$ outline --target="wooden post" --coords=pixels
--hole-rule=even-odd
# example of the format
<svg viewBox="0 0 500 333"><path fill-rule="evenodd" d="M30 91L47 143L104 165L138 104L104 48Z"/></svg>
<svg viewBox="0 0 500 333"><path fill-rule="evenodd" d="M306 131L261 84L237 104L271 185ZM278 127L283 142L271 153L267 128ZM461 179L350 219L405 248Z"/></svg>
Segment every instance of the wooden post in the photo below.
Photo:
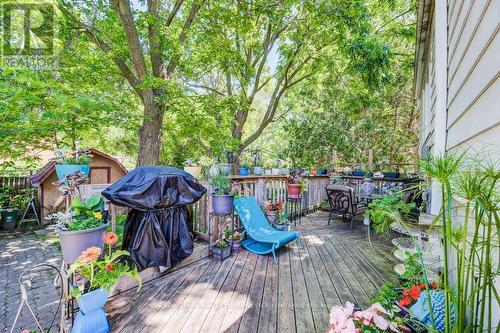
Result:
<svg viewBox="0 0 500 333"><path fill-rule="evenodd" d="M368 169L371 171L373 171L373 149L370 148L368 151Z"/></svg>

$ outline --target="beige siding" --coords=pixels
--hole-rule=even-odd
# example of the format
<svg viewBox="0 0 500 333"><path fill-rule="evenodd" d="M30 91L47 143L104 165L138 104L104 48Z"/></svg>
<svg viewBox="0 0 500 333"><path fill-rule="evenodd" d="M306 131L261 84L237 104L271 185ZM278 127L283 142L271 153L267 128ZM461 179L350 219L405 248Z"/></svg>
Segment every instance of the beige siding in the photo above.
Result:
<svg viewBox="0 0 500 333"><path fill-rule="evenodd" d="M423 88L420 97L420 106L422 111L421 122L421 137L420 148L427 147L432 148L434 140L433 136L434 130L434 120L436 112L436 95L434 57L434 48L435 44L434 37L434 29L432 29L431 34L425 56L426 62L424 71Z"/></svg>
<svg viewBox="0 0 500 333"><path fill-rule="evenodd" d="M500 68L500 40L499 36L500 18L500 0L450 0L448 22L448 81L447 150L471 148L475 150L480 150L487 146L489 150L497 152L500 145L500 82L499 78Z"/></svg>

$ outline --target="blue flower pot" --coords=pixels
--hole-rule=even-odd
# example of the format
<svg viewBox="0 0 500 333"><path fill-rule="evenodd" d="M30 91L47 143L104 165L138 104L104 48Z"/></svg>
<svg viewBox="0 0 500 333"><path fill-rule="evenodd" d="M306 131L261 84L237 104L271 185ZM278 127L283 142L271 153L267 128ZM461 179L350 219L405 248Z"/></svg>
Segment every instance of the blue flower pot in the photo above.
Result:
<svg viewBox="0 0 500 333"><path fill-rule="evenodd" d="M111 327L104 311L104 306L108 300L109 292L104 289L99 289L83 294L81 298L77 300L80 310L75 319L71 332L74 333L106 333L110 331Z"/></svg>
<svg viewBox="0 0 500 333"><path fill-rule="evenodd" d="M356 170L352 172L352 176L359 177L360 177L364 176L364 172L359 170Z"/></svg>
<svg viewBox="0 0 500 333"><path fill-rule="evenodd" d="M248 176L249 172L249 168L244 167L240 167L239 170L240 176Z"/></svg>
<svg viewBox="0 0 500 333"><path fill-rule="evenodd" d="M73 174L78 171L83 173L87 176L89 175L90 169L90 165L75 165L65 164L55 165L56 171L56 173L60 181L61 180L66 181L65 177Z"/></svg>
<svg viewBox="0 0 500 333"><path fill-rule="evenodd" d="M400 174L399 172L384 172L384 177L387 178L399 178Z"/></svg>

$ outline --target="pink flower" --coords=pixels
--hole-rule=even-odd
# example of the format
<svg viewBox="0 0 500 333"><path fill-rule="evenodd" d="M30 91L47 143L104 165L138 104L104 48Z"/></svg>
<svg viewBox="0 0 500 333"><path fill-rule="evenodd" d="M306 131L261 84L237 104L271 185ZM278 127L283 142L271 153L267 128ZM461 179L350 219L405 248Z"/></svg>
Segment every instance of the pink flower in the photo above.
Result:
<svg viewBox="0 0 500 333"><path fill-rule="evenodd" d="M377 302L378 303L375 303L369 308L372 309L379 313L388 314L386 310L381 305L381 304Z"/></svg>
<svg viewBox="0 0 500 333"><path fill-rule="evenodd" d="M393 322L390 322L389 325L389 329L393 331L394 332L400 332L399 328L397 323Z"/></svg>
<svg viewBox="0 0 500 333"><path fill-rule="evenodd" d="M376 326L380 329L383 330L387 330L387 329L389 326L389 322L384 318L383 317L376 314L373 317L373 321Z"/></svg>
<svg viewBox="0 0 500 333"><path fill-rule="evenodd" d="M29 333L29 330L28 329L24 329L21 333Z"/></svg>

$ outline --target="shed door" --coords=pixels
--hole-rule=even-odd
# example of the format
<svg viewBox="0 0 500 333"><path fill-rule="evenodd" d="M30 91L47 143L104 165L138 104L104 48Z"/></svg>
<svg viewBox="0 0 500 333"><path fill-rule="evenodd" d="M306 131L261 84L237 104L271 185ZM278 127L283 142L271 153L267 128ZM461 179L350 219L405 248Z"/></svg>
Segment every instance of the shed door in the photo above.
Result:
<svg viewBox="0 0 500 333"><path fill-rule="evenodd" d="M93 184L102 184L111 183L111 167L96 167L92 166L90 172L90 182Z"/></svg>

